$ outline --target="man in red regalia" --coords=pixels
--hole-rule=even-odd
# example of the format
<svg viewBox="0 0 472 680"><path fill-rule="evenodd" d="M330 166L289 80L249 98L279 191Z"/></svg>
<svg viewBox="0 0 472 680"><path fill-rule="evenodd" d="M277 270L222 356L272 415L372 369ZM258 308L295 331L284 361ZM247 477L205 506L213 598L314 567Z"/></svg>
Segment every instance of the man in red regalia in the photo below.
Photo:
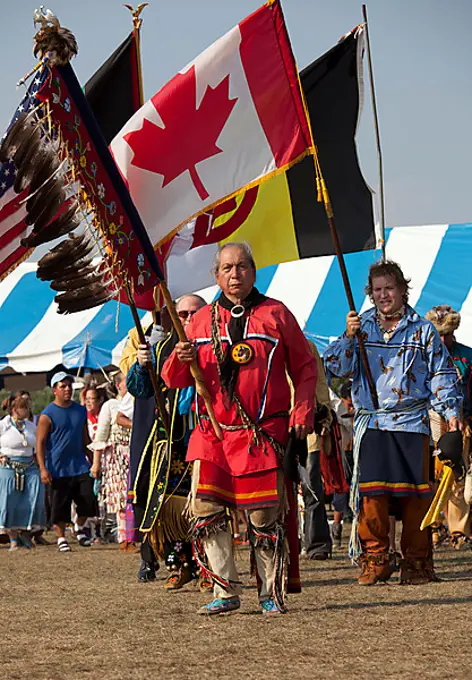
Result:
<svg viewBox="0 0 472 680"><path fill-rule="evenodd" d="M200 610L204 614L216 614L239 609L240 584L233 556L231 533L227 529L227 507L248 510L252 548L259 578L259 600L264 613L285 612L284 593L285 534L284 519L287 506L287 491L282 470L282 456L289 437L303 439L312 431L317 373L314 359L307 342L295 318L282 303L260 294L255 287L256 269L250 248L247 244L227 243L217 253L214 272L221 294L216 301L198 311L186 329L189 342L179 342L163 367L162 376L169 387L182 388L192 384L189 363L196 358L203 372L223 434L223 441L218 441L201 400L197 404L198 423L190 438L187 460L194 463L190 506L197 559L206 565L214 581L214 600ZM287 373L294 384L294 405L292 409Z"/></svg>

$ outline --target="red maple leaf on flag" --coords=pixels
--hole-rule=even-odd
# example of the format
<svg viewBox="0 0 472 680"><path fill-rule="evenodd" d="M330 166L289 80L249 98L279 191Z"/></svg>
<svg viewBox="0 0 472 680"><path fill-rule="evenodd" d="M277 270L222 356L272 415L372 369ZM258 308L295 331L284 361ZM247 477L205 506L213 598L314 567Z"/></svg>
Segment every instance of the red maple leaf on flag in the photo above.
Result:
<svg viewBox="0 0 472 680"><path fill-rule="evenodd" d="M123 137L135 154L131 165L163 175L163 187L188 170L195 187L201 199L205 200L209 195L197 172L196 164L223 151L216 144L238 98L229 99L229 74L214 88L208 86L197 110L196 103L196 86L195 65L184 74L178 74L151 99L152 103L165 125L164 129L144 117L142 128L127 134Z"/></svg>

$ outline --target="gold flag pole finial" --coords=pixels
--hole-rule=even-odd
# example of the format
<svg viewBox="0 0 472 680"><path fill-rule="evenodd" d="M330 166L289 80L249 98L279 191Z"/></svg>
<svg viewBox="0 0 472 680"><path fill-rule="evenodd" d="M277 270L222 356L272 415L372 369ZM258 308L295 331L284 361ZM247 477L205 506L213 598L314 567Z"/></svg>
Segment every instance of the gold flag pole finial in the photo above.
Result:
<svg viewBox="0 0 472 680"><path fill-rule="evenodd" d="M138 31L141 27L143 19L139 17L144 9L150 3L142 3L135 9L129 4L122 5L127 8L131 12L133 19L133 25L135 30Z"/></svg>
<svg viewBox="0 0 472 680"><path fill-rule="evenodd" d="M137 9L134 9L131 5L127 4L122 5L125 7L131 12L133 20L133 25L135 33L136 51L137 61L138 79L139 101L140 105L142 106L144 102L144 92L141 57L140 32L143 20L139 17L144 9L150 3L142 3L138 5Z"/></svg>

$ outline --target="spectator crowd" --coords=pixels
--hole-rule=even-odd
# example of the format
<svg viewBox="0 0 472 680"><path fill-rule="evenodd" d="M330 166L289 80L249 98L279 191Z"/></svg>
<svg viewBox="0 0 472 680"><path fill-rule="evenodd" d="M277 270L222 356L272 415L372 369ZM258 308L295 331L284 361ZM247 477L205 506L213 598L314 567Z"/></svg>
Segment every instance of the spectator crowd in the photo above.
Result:
<svg viewBox="0 0 472 680"><path fill-rule="evenodd" d="M45 532L54 528L59 553L114 542L123 553L141 553L140 581L153 581L161 560L171 572L165 587L177 590L196 578L202 590L214 590L214 599L202 613L219 613L239 608L240 590L230 544L250 544L259 578L259 599L265 614L285 611L280 574L286 570L289 591L297 592L298 554L315 561L329 560L334 550L344 549L361 568L358 584L373 585L401 569L401 581L412 584L436 580L432 550L442 544L461 551L471 548L471 496L470 433L472 413L472 349L455 341L461 315L445 303L433 308L422 318L408 304L409 281L395 262L384 262L371 266L366 291L374 306L364 314L348 313L345 331L320 356L314 343L305 340L294 318L284 306L260 294L254 286L255 266L246 244L229 244L220 250L214 268L222 296L209 307L199 296L187 295L177 301L177 312L192 342L179 342L164 308L147 332L148 344L142 345L132 331L119 369L101 378L81 381L64 371L55 372L50 383L53 400L40 414L33 414L30 393L16 392L3 401L4 416L0 421L0 531L12 552L48 544ZM198 360L211 387L222 437L213 433L209 411L195 409L195 392L188 366ZM447 503L429 529L419 528L447 465L453 467L454 479ZM293 524L281 515L282 503L296 507ZM252 396L257 394L259 379L263 404L253 413ZM149 370L157 372L160 397L156 400ZM263 363L266 351L256 343L266 343L269 353L267 375ZM290 561L284 562L284 535L290 548ZM362 347L367 349L371 378L363 360ZM248 437L248 454L237 457L242 450ZM401 522L401 539L397 545L397 526Z"/></svg>

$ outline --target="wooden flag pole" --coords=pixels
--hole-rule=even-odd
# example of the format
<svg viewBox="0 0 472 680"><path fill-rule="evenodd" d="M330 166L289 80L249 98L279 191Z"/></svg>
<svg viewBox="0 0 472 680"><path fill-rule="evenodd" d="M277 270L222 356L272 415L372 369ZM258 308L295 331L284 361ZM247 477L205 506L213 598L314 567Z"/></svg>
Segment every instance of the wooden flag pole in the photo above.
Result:
<svg viewBox="0 0 472 680"><path fill-rule="evenodd" d="M325 181L321 169L318 152L314 138L312 129L310 116L303 88L299 78L299 86L310 134L312 146L312 153L318 193L317 202L323 202L330 230L335 251L340 268L343 282L350 311L356 312L356 308L348 275L337 229L335 224L333 210ZM359 331L356 335L359 347L360 355L370 392L373 405L376 410L379 409L379 403L378 396L369 363L363 337Z"/></svg>
<svg viewBox="0 0 472 680"><path fill-rule="evenodd" d="M223 440L223 433L214 413L210 395L205 384L202 372L195 360L190 366L191 374L195 380L197 392L204 400L209 417L218 439ZM140 3L136 9L127 4L123 4L132 14L136 40L137 61L140 104L144 104L144 97L140 42L140 31L143 21L140 15L148 3ZM184 329L176 311L175 306L165 281L154 288L154 300L157 300L158 287L160 287L165 303L180 341L188 341ZM147 344L144 335L131 291L127 285L126 289L131 310L141 344ZM160 404L158 396L160 392L155 373L150 366L150 374L156 396L156 401ZM152 311L153 323L157 323L156 309Z"/></svg>
<svg viewBox="0 0 472 680"><path fill-rule="evenodd" d="M326 185L322 175L316 150L314 157L315 170L317 175L317 181L321 195L321 199L324 205L330 229L334 247L339 264L350 311L356 311L355 304L343 254L337 230L334 219L334 215ZM373 405L375 409L379 409L379 403L378 396L369 363L365 346L364 341L360 332L356 335L358 342L361 360L363 365L371 396Z"/></svg>
<svg viewBox="0 0 472 680"><path fill-rule="evenodd" d="M136 50L136 57L138 81L138 85L139 103L141 107L144 103L144 90L141 51L141 29L143 21L141 14L145 8L150 3L141 3L135 10L131 5L125 4L124 6L131 12L135 36ZM155 287L153 292L153 296L155 307L151 312L154 326L158 324L159 320L156 309L157 307L158 292L159 288Z"/></svg>
<svg viewBox="0 0 472 680"><path fill-rule="evenodd" d="M192 376L195 380L197 393L203 398L208 414L216 435L220 441L223 439L223 435L222 430L215 416L211 397L205 384L203 375L199 366L195 359L190 365L190 369ZM174 327L181 342L189 342L177 312L169 290L165 281L161 281L159 285L164 299L165 304L173 323Z"/></svg>
<svg viewBox="0 0 472 680"><path fill-rule="evenodd" d="M385 204L384 191L383 160L380 138L379 123L375 90L374 76L373 71L367 13L366 4L362 4L362 10L366 34L366 40L369 76L371 88L371 94L377 150L378 161L379 183L380 219L380 230L381 242L382 260L385 261L386 257L385 226Z"/></svg>
<svg viewBox="0 0 472 680"><path fill-rule="evenodd" d="M141 3L135 10L131 5L125 4L124 5L131 13L133 21L133 26L135 34L137 58L138 84L140 106L144 105L144 95L142 69L141 53L140 36L140 31L143 21L140 15L144 9L150 3Z"/></svg>
<svg viewBox="0 0 472 680"><path fill-rule="evenodd" d="M155 396L156 404L167 436L169 436L169 418L162 399L162 393L158 383L156 371L151 362L147 367L152 384ZM136 306L131 288L128 281L124 286L127 294L128 302L133 318L134 323L138 334L139 343L143 345L147 345L147 343Z"/></svg>

